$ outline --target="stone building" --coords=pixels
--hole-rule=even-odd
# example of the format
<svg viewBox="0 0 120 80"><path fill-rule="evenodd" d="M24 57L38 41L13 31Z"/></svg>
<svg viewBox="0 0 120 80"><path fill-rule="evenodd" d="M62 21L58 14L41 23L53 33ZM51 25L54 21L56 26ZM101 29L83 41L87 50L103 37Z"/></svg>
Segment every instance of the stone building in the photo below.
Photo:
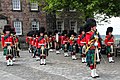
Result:
<svg viewBox="0 0 120 80"><path fill-rule="evenodd" d="M0 0L0 32L2 32L3 28L3 27L5 24L9 24L13 27L15 27L16 33L18 35L22 36L26 35L27 32L31 30L39 30L39 27L46 27L44 28L48 27L46 25L46 14L44 11L43 13L40 7L39 7L37 3L33 2L34 3L30 3L29 0Z"/></svg>
<svg viewBox="0 0 120 80"><path fill-rule="evenodd" d="M9 24L13 27L15 27L16 33L17 35L22 36L26 35L27 32L31 30L39 30L39 27L45 27L47 31L51 30L52 31L57 29L57 30L61 32L65 29L69 31L70 30L72 29L73 30L76 32L78 32L80 25L81 27L82 22L81 22L82 20L78 18L80 15L76 10L64 9L64 11L63 10L59 10L57 11L61 13L61 14L61 15L52 14L48 14L42 11L41 8L42 7L39 7L37 3L33 2L34 3L30 3L30 0L0 0L0 33L1 31L2 33L3 27L5 24ZM64 12L63 13L62 13L60 12Z"/></svg>
<svg viewBox="0 0 120 80"><path fill-rule="evenodd" d="M46 15L47 17L47 26L52 27L49 29L53 30L57 29L60 33L61 32L64 30L69 30L67 31L71 30L74 30L74 32L78 32L80 27L82 26L83 22L84 21L80 18L78 18L82 15L74 9L75 10L67 9L62 9L57 11L58 14L52 13L52 15Z"/></svg>

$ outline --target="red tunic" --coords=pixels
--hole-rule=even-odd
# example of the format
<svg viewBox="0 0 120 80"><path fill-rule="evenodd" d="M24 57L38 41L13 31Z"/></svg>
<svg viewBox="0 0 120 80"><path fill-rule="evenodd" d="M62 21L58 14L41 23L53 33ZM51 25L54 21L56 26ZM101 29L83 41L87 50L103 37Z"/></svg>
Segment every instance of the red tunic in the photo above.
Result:
<svg viewBox="0 0 120 80"><path fill-rule="evenodd" d="M73 45L74 43L74 36L73 39L70 39L71 37L69 39L70 45Z"/></svg>
<svg viewBox="0 0 120 80"><path fill-rule="evenodd" d="M32 42L32 37L27 36L26 38L26 42L30 44L31 46Z"/></svg>
<svg viewBox="0 0 120 80"><path fill-rule="evenodd" d="M80 46L84 46L85 42L86 44L86 39L84 35L82 35L82 34L78 36L78 38L77 42ZM83 36L84 36L84 37L83 38Z"/></svg>
<svg viewBox="0 0 120 80"><path fill-rule="evenodd" d="M91 41L91 37L95 34L93 33L95 32L91 31L86 33L86 38L85 36L86 40L86 45L90 45L89 41L90 42ZM95 46L94 45L89 48L91 49L95 49Z"/></svg>
<svg viewBox="0 0 120 80"><path fill-rule="evenodd" d="M6 47L6 45L7 47L6 42L10 42L11 47L13 44L13 37L11 36L9 36L5 34L1 36L2 48Z"/></svg>
<svg viewBox="0 0 120 80"><path fill-rule="evenodd" d="M88 43L91 41L91 37L93 37L93 40L94 38L94 32L92 31L88 32L86 34L86 43L87 45L91 43ZM95 40L93 42L93 44L90 49L95 49L95 48L94 44ZM99 40L97 42L98 44L98 48L101 48L101 44L100 44ZM101 39L98 35L98 40L99 38L101 41Z"/></svg>
<svg viewBox="0 0 120 80"><path fill-rule="evenodd" d="M38 44L37 44L39 49L40 47L41 49L41 45L44 45L46 48L46 42L44 38L43 38L40 40L39 41L40 37L39 36L38 40Z"/></svg>
<svg viewBox="0 0 120 80"><path fill-rule="evenodd" d="M16 44L19 40L18 37L16 37L14 41Z"/></svg>
<svg viewBox="0 0 120 80"><path fill-rule="evenodd" d="M54 37L49 37L49 42L53 42L54 39L55 41Z"/></svg>
<svg viewBox="0 0 120 80"><path fill-rule="evenodd" d="M114 36L111 37L110 35L106 35L104 42L106 46L111 46L114 42Z"/></svg>
<svg viewBox="0 0 120 80"><path fill-rule="evenodd" d="M56 35L53 36L53 41L56 41ZM58 42L62 41L60 40L61 36L58 36Z"/></svg>
<svg viewBox="0 0 120 80"><path fill-rule="evenodd" d="M61 36L61 37L60 41L61 39L61 44L66 44L64 43L68 42L69 38L66 36Z"/></svg>

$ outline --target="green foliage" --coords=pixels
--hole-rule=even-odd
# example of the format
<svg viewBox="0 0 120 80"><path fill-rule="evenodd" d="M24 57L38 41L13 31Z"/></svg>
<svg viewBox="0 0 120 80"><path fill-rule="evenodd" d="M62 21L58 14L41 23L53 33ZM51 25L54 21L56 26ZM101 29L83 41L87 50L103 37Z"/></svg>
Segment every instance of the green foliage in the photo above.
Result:
<svg viewBox="0 0 120 80"><path fill-rule="evenodd" d="M120 0L30 0L33 1L37 1L40 5L41 7L42 5L43 10L47 11L45 12L49 12L56 11L62 9L67 9L67 8L71 9L75 9L79 12L84 14L84 18L91 17L92 17L96 14L103 14L109 17L116 16L114 17L119 17L120 15Z"/></svg>

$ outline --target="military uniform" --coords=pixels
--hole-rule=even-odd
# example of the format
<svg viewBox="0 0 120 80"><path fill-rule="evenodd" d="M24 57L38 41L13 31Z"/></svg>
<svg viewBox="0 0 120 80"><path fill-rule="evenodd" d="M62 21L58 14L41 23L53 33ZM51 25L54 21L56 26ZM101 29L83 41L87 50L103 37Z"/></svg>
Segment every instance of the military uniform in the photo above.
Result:
<svg viewBox="0 0 120 80"><path fill-rule="evenodd" d="M14 45L12 48L13 54L14 57L13 59L14 61L16 57L20 57L19 51L20 49L18 48L20 48L18 36L16 35L15 28L12 28L11 31L12 36L13 34L13 39L14 43L13 41Z"/></svg>
<svg viewBox="0 0 120 80"><path fill-rule="evenodd" d="M69 37L67 35L67 30L64 30L60 38L62 39L60 39L61 41L61 46L64 51L64 55L65 57L69 56L68 53L68 43Z"/></svg>
<svg viewBox="0 0 120 80"><path fill-rule="evenodd" d="M48 36L49 40L48 43L50 47L50 50L48 51L53 51L53 45L54 41L53 43L54 39L52 35L52 32L48 32Z"/></svg>
<svg viewBox="0 0 120 80"><path fill-rule="evenodd" d="M95 78L98 77L99 77L97 73L96 72L96 66L97 58L98 58L100 57L96 55L99 55L97 53L98 45L98 41L99 37L98 36L98 32L96 30L96 21L93 19L88 19L85 26L86 30L85 28L86 32L86 47L87 45L86 51L86 55L87 65L90 67L91 71L91 77Z"/></svg>
<svg viewBox="0 0 120 80"><path fill-rule="evenodd" d="M70 53L71 51L72 59L74 60L78 59L76 57L76 48L75 35L76 35L74 31L72 29L69 33L69 45L70 43L69 48Z"/></svg>
<svg viewBox="0 0 120 80"><path fill-rule="evenodd" d="M26 39L26 43L28 43L29 48L28 49L30 53L33 53L33 47L34 43L33 45L34 40L32 39L34 39L35 31L31 30L33 31L29 31L27 34Z"/></svg>
<svg viewBox="0 0 120 80"><path fill-rule="evenodd" d="M114 40L114 36L112 34L110 35L109 33L112 33L113 29L112 27L108 27L106 32L106 36L104 42L106 46L107 49L106 50L109 62L112 63L110 62L114 62L113 57L113 50Z"/></svg>
<svg viewBox="0 0 120 80"><path fill-rule="evenodd" d="M9 25L5 25L4 28L3 32L5 33L2 35L1 36L2 47L4 51L3 50L3 55L6 56L7 65L13 65L13 61L12 58L13 60L12 50L13 42L13 38L11 34L11 26Z"/></svg>
<svg viewBox="0 0 120 80"><path fill-rule="evenodd" d="M34 55L33 53L33 58L36 58L37 53L36 55L37 51L38 43L38 31L36 31L34 35L35 35L33 41L33 51Z"/></svg>
<svg viewBox="0 0 120 80"><path fill-rule="evenodd" d="M38 47L37 46L38 50L38 56L40 56L40 65L43 65L41 64L45 65L46 63L46 58L47 54L46 56L47 53L46 48L46 44L47 44L45 39L44 36L44 31L45 31L44 27L41 27L39 32L40 36L40 38L39 36L37 42L38 40L38 45L37 43Z"/></svg>
<svg viewBox="0 0 120 80"><path fill-rule="evenodd" d="M78 38L77 41L79 49L79 53L81 54L82 59L82 63L86 62L86 53L85 55L86 43L85 32L83 28L81 26L79 33L81 34L77 36L79 37Z"/></svg>
<svg viewBox="0 0 120 80"><path fill-rule="evenodd" d="M54 33L54 38L53 36L54 43L54 47L56 50L56 54L59 54L60 53L59 48L60 50L60 37L57 30L55 30Z"/></svg>

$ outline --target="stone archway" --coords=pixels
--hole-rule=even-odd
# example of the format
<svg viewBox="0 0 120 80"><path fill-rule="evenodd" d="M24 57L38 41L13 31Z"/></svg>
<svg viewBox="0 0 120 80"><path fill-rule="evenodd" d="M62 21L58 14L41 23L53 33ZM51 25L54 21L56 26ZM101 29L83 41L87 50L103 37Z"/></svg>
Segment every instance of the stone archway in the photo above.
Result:
<svg viewBox="0 0 120 80"><path fill-rule="evenodd" d="M5 25L8 23L7 18L6 16L2 15L0 15L0 33L2 33L4 28L4 24Z"/></svg>

